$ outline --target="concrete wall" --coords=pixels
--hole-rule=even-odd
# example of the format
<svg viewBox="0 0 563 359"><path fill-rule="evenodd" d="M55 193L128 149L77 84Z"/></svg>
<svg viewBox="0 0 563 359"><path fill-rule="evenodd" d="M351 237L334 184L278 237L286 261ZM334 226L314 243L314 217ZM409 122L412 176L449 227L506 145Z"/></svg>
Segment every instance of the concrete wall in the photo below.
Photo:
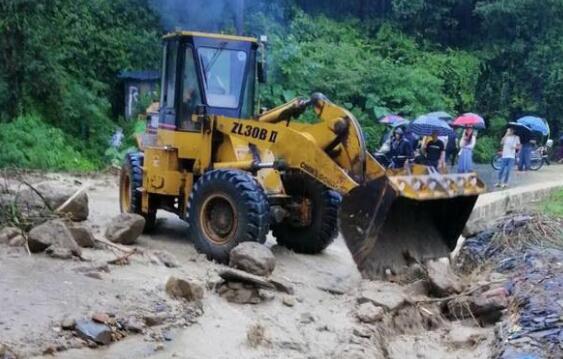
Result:
<svg viewBox="0 0 563 359"><path fill-rule="evenodd" d="M512 212L524 211L533 207L533 206L546 199L555 191L563 188L563 180L550 182L540 183L532 185L520 187L498 192L494 192L483 195L480 197L464 230L463 235L466 238L479 232L493 225L497 219L506 215Z"/></svg>

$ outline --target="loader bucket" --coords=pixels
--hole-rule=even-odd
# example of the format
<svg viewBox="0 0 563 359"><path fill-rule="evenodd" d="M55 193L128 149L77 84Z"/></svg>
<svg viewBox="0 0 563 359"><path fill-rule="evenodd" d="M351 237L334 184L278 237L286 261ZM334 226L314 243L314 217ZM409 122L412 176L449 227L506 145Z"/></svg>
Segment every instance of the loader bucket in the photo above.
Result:
<svg viewBox="0 0 563 359"><path fill-rule="evenodd" d="M344 197L339 217L342 234L362 275L370 279L384 278L387 270L394 274L400 274L411 264L447 256L455 247L480 193L484 192L485 187L475 174L455 175L434 175L384 176L357 187Z"/></svg>

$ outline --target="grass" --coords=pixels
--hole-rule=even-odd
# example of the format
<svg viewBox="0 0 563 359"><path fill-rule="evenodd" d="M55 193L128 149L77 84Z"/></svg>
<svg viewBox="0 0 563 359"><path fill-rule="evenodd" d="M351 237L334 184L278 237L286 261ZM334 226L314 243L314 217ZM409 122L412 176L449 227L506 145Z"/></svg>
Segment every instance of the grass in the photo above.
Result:
<svg viewBox="0 0 563 359"><path fill-rule="evenodd" d="M559 190L552 194L548 200L543 204L540 211L550 216L556 217L563 218L563 190Z"/></svg>

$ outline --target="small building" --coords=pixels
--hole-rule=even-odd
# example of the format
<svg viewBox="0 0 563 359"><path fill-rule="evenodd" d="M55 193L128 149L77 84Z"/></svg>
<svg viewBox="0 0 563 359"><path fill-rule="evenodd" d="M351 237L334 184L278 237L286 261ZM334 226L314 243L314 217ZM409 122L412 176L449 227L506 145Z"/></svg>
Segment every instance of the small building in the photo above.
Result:
<svg viewBox="0 0 563 359"><path fill-rule="evenodd" d="M124 90L124 117L128 120L136 116L137 105L143 96L149 95L154 98L156 98L159 84L160 84L160 72L156 71L152 71L121 71L118 76L123 82Z"/></svg>

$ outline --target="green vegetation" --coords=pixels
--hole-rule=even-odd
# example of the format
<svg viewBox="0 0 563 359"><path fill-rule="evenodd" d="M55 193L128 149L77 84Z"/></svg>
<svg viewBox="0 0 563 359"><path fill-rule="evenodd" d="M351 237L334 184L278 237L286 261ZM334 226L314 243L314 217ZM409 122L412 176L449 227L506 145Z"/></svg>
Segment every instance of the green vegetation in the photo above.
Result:
<svg viewBox="0 0 563 359"><path fill-rule="evenodd" d="M252 35L267 34L269 38L269 84L261 88L261 104L270 108L294 97L320 91L352 111L362 123L369 148L375 148L384 129L374 120L387 113L397 113L411 118L430 111L443 110L453 113L476 112L487 118L488 129L480 135L475 153L476 160L486 162L497 149L500 135L507 121L531 113L547 118L555 135L563 124L563 2L559 0L353 0L344 2L335 0L245 0L245 33ZM5 0L0 3L0 138L3 150L0 154L0 167L13 166L38 168L88 170L118 161L125 148L132 145L131 139L119 150L108 150L108 140L118 124L131 136L133 124L125 124L118 117L123 94L116 73L130 69L158 69L160 60L160 36L181 12L207 8L211 10L198 16L198 30L233 32L234 26L227 13L232 10L224 0L207 0L203 8L200 0L185 2L158 0ZM143 107L149 99L142 99Z"/></svg>
<svg viewBox="0 0 563 359"><path fill-rule="evenodd" d="M563 218L563 190L559 190L552 194L548 201L546 201L543 205L542 211L547 214L552 216L559 217Z"/></svg>

